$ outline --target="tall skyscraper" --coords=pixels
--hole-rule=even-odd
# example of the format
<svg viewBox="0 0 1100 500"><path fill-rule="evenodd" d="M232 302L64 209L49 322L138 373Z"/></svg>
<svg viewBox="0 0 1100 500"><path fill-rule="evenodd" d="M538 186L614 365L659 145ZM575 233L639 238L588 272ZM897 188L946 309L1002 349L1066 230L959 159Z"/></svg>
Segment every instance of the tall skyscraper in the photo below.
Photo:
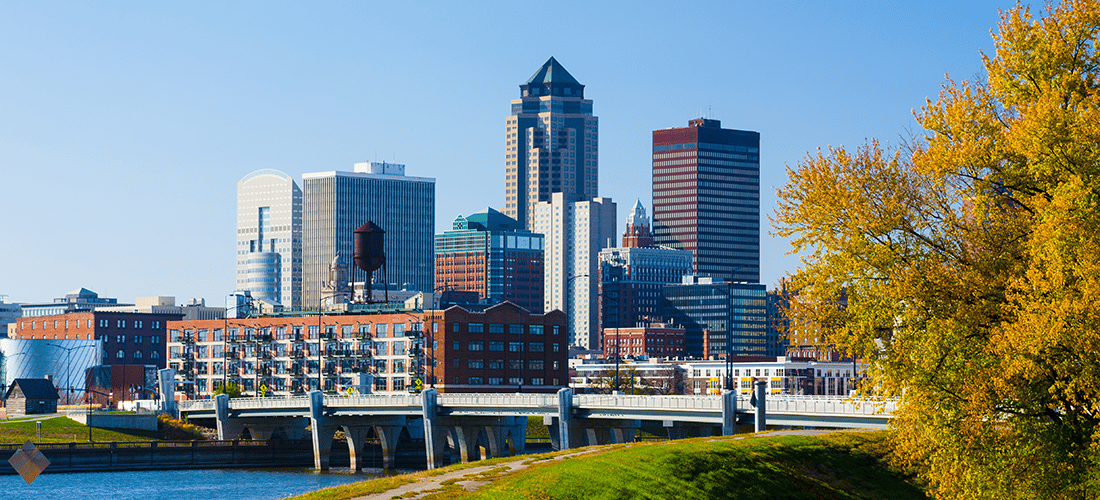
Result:
<svg viewBox="0 0 1100 500"><path fill-rule="evenodd" d="M250 291L252 297L278 303L287 309L299 309L301 304L302 266L302 191L289 175L277 170L263 169L250 173L237 183L237 289Z"/></svg>
<svg viewBox="0 0 1100 500"><path fill-rule="evenodd" d="M512 113L506 120L506 192L505 214L531 228L534 206L540 202L550 202L552 193L563 193L566 203L592 199L598 196L598 118L592 115L592 101L583 98L584 87L552 57L521 87L521 98L511 101Z"/></svg>
<svg viewBox="0 0 1100 500"><path fill-rule="evenodd" d="M404 165L382 162L355 163L354 172L334 171L303 174L303 232L304 236L303 309L317 308L321 300L324 287L329 286L330 276L342 275L350 279L353 275L354 231L369 219L385 231L384 249L386 254L388 281L410 289L429 292L433 289L434 250L435 178L406 177ZM363 281L364 273L355 272L356 280ZM383 279L381 272L376 272L376 283Z"/></svg>
<svg viewBox="0 0 1100 500"><path fill-rule="evenodd" d="M693 252L695 274L730 280L732 270L734 281L755 283L759 282L760 213L759 208L759 132L722 129L719 120L701 119L689 120L688 127L653 131L653 203L654 235L656 243Z"/></svg>
<svg viewBox="0 0 1100 500"><path fill-rule="evenodd" d="M568 318L569 345L587 348L598 349L598 329L599 313L596 299L599 280L599 251L618 243L615 230L616 206L609 198L597 198L586 201L567 202L564 193L553 193L550 201L537 203L532 213L534 222L532 231L545 235L544 311L563 310Z"/></svg>
<svg viewBox="0 0 1100 500"><path fill-rule="evenodd" d="M541 314L543 309L543 235L523 229L521 223L490 208L468 216L460 216L455 219L451 230L435 236L435 290L473 291L490 303L510 301L536 314Z"/></svg>

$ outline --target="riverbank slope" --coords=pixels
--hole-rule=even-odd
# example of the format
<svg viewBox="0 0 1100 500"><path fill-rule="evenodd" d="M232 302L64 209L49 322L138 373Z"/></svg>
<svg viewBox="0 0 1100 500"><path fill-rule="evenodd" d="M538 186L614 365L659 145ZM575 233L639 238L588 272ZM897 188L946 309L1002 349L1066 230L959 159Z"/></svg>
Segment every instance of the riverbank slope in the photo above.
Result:
<svg viewBox="0 0 1100 500"><path fill-rule="evenodd" d="M780 498L807 499L915 499L927 497L910 475L886 465L888 449L883 432L776 431L757 434L593 447L534 456L501 458L321 490L295 498L302 500L321 500L386 498L421 499L526 499L657 498L764 499Z"/></svg>

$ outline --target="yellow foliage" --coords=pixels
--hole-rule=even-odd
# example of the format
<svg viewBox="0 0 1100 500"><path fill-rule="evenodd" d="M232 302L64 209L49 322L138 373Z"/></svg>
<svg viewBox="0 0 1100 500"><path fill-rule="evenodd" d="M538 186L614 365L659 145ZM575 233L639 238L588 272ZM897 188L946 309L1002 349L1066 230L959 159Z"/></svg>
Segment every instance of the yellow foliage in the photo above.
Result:
<svg viewBox="0 0 1100 500"><path fill-rule="evenodd" d="M916 116L927 133L902 147L886 150L875 140L853 152L839 147L815 153L790 170L774 218L776 230L807 256L791 281L800 298L791 304L792 329L820 328L822 342L845 346L872 363L872 381L863 390L901 398L893 433L899 461L920 470L938 498L1100 498L1100 282L1100 6L1100 1L1071 0L1049 6L1038 18L1022 5L1002 14L992 57L985 55L986 81L946 82L936 101L929 100Z"/></svg>

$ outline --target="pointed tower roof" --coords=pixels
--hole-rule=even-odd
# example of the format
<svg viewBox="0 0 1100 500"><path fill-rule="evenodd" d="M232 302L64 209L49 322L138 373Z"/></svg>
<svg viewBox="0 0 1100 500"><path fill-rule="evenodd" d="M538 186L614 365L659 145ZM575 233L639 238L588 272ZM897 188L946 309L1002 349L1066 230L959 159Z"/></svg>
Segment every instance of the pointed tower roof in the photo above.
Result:
<svg viewBox="0 0 1100 500"><path fill-rule="evenodd" d="M479 225L481 230L498 231L508 231L521 230L524 228L516 220L489 207L486 208L465 218L472 225Z"/></svg>
<svg viewBox="0 0 1100 500"><path fill-rule="evenodd" d="M552 55L525 84L542 83L557 83L580 84Z"/></svg>
<svg viewBox="0 0 1100 500"><path fill-rule="evenodd" d="M535 73L530 79L520 86L522 96L543 96L548 95L583 98L584 85L580 84L554 57L550 57Z"/></svg>

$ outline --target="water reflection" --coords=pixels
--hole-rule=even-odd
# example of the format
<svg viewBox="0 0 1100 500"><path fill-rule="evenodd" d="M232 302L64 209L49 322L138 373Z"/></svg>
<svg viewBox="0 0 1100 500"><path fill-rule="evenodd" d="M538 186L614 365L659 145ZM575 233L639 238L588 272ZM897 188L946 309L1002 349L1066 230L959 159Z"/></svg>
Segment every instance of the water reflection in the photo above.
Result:
<svg viewBox="0 0 1100 500"><path fill-rule="evenodd" d="M239 470L184 470L42 474L29 486L17 475L0 475L0 490L5 498L96 499L126 500L130 499L157 500L277 499L300 494L326 487L362 481L394 473L377 470L354 473L347 469L334 469L328 472L298 469L294 470Z"/></svg>

